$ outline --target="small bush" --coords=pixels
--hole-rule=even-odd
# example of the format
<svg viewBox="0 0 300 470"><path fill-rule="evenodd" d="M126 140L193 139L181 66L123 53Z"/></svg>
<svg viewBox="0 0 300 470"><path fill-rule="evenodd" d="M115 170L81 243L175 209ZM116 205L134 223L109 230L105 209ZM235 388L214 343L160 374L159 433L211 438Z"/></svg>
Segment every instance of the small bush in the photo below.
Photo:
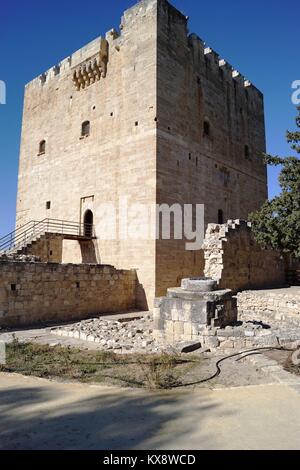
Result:
<svg viewBox="0 0 300 470"><path fill-rule="evenodd" d="M119 355L112 352L100 351L84 351L69 347L42 345L31 343L21 343L14 339L12 343L7 346L7 364L0 366L0 371L13 372L47 378L48 377L69 379L87 382L105 383L154 389L168 389L182 384L180 377L186 373L195 363L192 358L184 359L177 355L162 354L158 355Z"/></svg>
<svg viewBox="0 0 300 470"><path fill-rule="evenodd" d="M145 382L150 389L167 389L181 384L175 372L175 368L180 362L176 356L172 356L165 354L156 357L152 357L147 363L140 362L140 364L145 376Z"/></svg>

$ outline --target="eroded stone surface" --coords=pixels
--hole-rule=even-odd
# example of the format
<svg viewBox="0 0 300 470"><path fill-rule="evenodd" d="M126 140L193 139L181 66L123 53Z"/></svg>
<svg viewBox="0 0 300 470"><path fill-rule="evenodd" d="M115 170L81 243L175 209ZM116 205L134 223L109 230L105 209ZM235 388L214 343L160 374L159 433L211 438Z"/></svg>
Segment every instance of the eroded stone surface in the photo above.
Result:
<svg viewBox="0 0 300 470"><path fill-rule="evenodd" d="M243 320L255 319L273 323L278 325L285 323L300 327L300 287L295 286L290 288L263 290L258 290L246 291L239 293L237 297L238 301L239 316Z"/></svg>
<svg viewBox="0 0 300 470"><path fill-rule="evenodd" d="M19 254L15 253L9 254L1 254L0 252L0 260L4 262L5 261L25 262L28 263L36 263L41 261L39 257L34 255Z"/></svg>
<svg viewBox="0 0 300 470"><path fill-rule="evenodd" d="M210 292L216 290L217 285L217 281L207 278L186 278L188 279L183 279L181 283L181 287L183 290L195 292Z"/></svg>
<svg viewBox="0 0 300 470"><path fill-rule="evenodd" d="M153 316L149 314L138 319L122 321L123 320L108 320L104 318L94 318L75 323L71 325L54 328L50 331L54 335L73 338L96 343L100 345L101 349L109 351L113 351L121 353L131 352L146 353L156 353L164 349L163 345L154 339L153 334Z"/></svg>
<svg viewBox="0 0 300 470"><path fill-rule="evenodd" d="M281 286L285 284L285 272L286 268L284 260L280 252L272 250L264 250L256 243L251 228L251 224L245 220L238 219L236 220L229 220L224 224L208 224L203 246L204 250L205 266L204 273L207 277L211 277L217 281L219 288L228 288L235 292L255 287L258 288L264 288L270 286Z"/></svg>
<svg viewBox="0 0 300 470"><path fill-rule="evenodd" d="M120 270L108 265L90 265L86 264L72 265L45 263L32 263L0 260L0 326L10 328L54 322L74 321L80 319L89 318L93 315L110 312L124 312L132 310L136 305L136 275L135 271Z"/></svg>
<svg viewBox="0 0 300 470"><path fill-rule="evenodd" d="M168 289L166 297L156 299L153 313L154 317L154 334L155 338L161 339L171 344L182 341L197 341L202 334L202 330L209 326L214 327L223 327L237 320L236 300L233 296L231 290L213 290L217 283L211 279L196 280L192 278L183 280L181 288L172 288ZM203 291L204 288L208 288L208 291Z"/></svg>

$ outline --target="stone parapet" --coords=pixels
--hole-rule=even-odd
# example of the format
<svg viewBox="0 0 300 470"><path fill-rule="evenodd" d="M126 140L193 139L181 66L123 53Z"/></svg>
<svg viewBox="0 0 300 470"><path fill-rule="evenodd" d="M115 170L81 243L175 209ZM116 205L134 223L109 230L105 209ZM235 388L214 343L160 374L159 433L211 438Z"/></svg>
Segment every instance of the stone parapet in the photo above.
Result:
<svg viewBox="0 0 300 470"><path fill-rule="evenodd" d="M276 287L285 285L285 261L283 255L279 252L272 250L264 250L256 243L251 228L251 224L246 220L230 220L225 224L209 224L207 230L204 242L205 275L214 279L217 283L219 288L228 288L236 292L246 289L272 287Z"/></svg>
<svg viewBox="0 0 300 470"><path fill-rule="evenodd" d="M280 322L284 322L287 324L292 324L298 327L300 326L300 287L294 287L286 289L281 289L258 291L246 291L239 293L237 297L239 318L242 320L252 320L263 321L269 323Z"/></svg>
<svg viewBox="0 0 300 470"><path fill-rule="evenodd" d="M42 323L59 322L81 319L107 312L118 312L125 311L135 308L136 300L137 277L135 270L120 270L108 265L65 265L50 263L37 263L0 261L0 327L9 327L24 326Z"/></svg>

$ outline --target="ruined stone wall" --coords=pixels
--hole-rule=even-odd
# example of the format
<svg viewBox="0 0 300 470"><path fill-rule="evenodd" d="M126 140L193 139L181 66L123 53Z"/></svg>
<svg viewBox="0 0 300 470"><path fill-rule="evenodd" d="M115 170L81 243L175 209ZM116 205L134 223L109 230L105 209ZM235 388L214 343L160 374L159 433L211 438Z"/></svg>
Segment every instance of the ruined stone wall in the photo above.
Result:
<svg viewBox="0 0 300 470"><path fill-rule="evenodd" d="M204 245L205 268L204 272L206 276L217 280L220 288L228 288L234 291L238 291L246 289L282 286L285 284L285 262L283 257L280 252L269 250L263 250L255 241L251 229L251 225L245 221L235 220L222 225L214 224L209 224L207 230Z"/></svg>
<svg viewBox="0 0 300 470"><path fill-rule="evenodd" d="M136 306L136 271L116 270L113 266L69 265L38 263L12 262L0 262L0 327L16 327L48 322L76 320L106 312L114 312L130 310Z"/></svg>
<svg viewBox="0 0 300 470"><path fill-rule="evenodd" d="M158 25L157 40L158 54L157 85L158 126L157 133L157 203L205 204L205 224L218 222L218 216L222 213L224 220L248 217L249 212L256 210L267 198L267 182L266 167L261 156L265 149L265 132L263 95L246 79L223 60L194 34L189 35L186 17L165 1L158 1ZM157 295L164 295L167 287L179 285L181 277L202 275L203 271L203 254L200 250L195 253L184 250L184 241L172 240L159 240L157 244L156 258L157 270ZM209 126L209 136L204 133L205 121Z"/></svg>
<svg viewBox="0 0 300 470"><path fill-rule="evenodd" d="M238 305L238 311L239 319L244 321L251 320L261 321L269 324L273 322L280 322L291 323L298 327L300 324L300 289L294 288L284 289L256 291L246 291L239 293L237 297Z"/></svg>

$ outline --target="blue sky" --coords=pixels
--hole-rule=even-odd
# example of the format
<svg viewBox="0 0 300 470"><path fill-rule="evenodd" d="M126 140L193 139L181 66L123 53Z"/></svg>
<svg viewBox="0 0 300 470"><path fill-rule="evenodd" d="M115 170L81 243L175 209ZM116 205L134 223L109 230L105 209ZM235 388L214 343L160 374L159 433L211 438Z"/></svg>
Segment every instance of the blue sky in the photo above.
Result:
<svg viewBox="0 0 300 470"><path fill-rule="evenodd" d="M12 1L0 4L0 80L6 81L7 91L7 105L0 105L0 153L1 159L0 182L0 235L9 232L14 226L18 162L24 85L29 81L90 41L113 27L118 28L123 11L134 4L136 0L123 0L78 2L62 0L54 0L43 2L36 0ZM288 128L293 129L296 109L291 100L291 83L295 80L300 80L299 54L300 34L299 22L300 14L300 2L296 0L254 0L247 2L232 0L213 0L209 2L200 0L171 0L174 5L190 17L190 32L195 32L211 47L262 90L265 96L267 140L268 151L277 154L292 154L285 140L285 133ZM271 197L278 192L277 169L270 169L269 174L269 196Z"/></svg>

